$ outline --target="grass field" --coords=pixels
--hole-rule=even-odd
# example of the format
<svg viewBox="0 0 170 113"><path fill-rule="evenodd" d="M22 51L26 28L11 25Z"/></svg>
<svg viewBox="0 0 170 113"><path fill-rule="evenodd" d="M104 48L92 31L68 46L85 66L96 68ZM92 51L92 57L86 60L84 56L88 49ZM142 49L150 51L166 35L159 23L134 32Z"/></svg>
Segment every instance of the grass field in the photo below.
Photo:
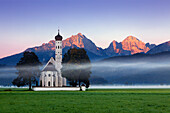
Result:
<svg viewBox="0 0 170 113"><path fill-rule="evenodd" d="M24 113L31 112L35 113L46 112L51 112L62 113L66 112L71 113L122 113L162 113L166 113L170 112L170 89L102 89L92 89L84 92L76 91L78 92L69 91L71 92L65 91L53 91L43 92L25 91L23 91L27 89L11 89L16 91L3 91L6 89L1 88L0 91L0 113L11 112L19 112Z"/></svg>

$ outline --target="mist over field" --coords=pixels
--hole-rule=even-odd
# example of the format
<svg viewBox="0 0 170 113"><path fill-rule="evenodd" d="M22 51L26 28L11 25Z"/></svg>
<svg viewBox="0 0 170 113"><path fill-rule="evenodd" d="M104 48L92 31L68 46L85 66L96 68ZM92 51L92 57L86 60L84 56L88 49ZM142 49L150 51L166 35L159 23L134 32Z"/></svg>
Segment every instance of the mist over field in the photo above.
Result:
<svg viewBox="0 0 170 113"><path fill-rule="evenodd" d="M150 62L132 62L126 63L118 62L104 62L100 63L97 63L93 64L92 69L92 75L95 75L101 77L106 80L110 84L169 84L170 82L170 63L168 62L159 63L155 62L156 63Z"/></svg>
<svg viewBox="0 0 170 113"><path fill-rule="evenodd" d="M90 65L88 64L84 64L81 66L74 65L72 64L67 67L67 70L79 69L84 68L89 68L91 65L91 75L90 80L91 84L123 84L127 85L144 84L170 84L170 61L162 61L158 60L150 62L151 61L126 61L122 62L118 61L104 61L94 62ZM11 67L5 66L7 67L1 67L0 70L0 85L12 85L12 80L17 77L16 70L16 68L15 67Z"/></svg>
<svg viewBox="0 0 170 113"><path fill-rule="evenodd" d="M4 86L12 85L12 83L13 79L17 77L16 72L15 74L16 70L15 67L8 67L4 66L6 67L0 67L0 85L6 85Z"/></svg>

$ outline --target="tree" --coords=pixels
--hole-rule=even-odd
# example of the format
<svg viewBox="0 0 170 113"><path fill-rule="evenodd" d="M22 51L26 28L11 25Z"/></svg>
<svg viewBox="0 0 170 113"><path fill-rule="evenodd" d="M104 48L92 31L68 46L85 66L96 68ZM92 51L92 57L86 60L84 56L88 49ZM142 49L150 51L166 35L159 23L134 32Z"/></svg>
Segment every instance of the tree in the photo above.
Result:
<svg viewBox="0 0 170 113"><path fill-rule="evenodd" d="M15 79L14 79L12 83L14 84L12 85L17 85L18 87L26 85L29 85L29 90L31 90L31 87L33 83L37 85L36 86L38 85L38 78L40 74L40 70L39 67L41 64L38 58L34 52L30 52L26 51L23 54L23 56L17 64L16 66L18 77Z"/></svg>
<svg viewBox="0 0 170 113"><path fill-rule="evenodd" d="M82 82L83 83L86 84L87 89L88 88L90 83L89 80L89 79L91 72L91 65L90 60L84 49L80 49L72 48L74 49L69 49L67 53L65 54L63 58L63 62L62 75L67 78L68 82L69 80L70 85L74 86L74 87L78 85L80 86Z"/></svg>

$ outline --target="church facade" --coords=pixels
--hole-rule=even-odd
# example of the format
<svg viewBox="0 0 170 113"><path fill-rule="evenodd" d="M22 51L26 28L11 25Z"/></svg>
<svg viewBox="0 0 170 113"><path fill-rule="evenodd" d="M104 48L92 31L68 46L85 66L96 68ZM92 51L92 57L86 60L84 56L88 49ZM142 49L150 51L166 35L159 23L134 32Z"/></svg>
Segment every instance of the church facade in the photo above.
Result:
<svg viewBox="0 0 170 113"><path fill-rule="evenodd" d="M55 60L52 56L50 59L42 70L39 81L41 87L61 87L66 86L66 78L64 77L62 77L61 69L62 67L62 41L63 37L59 34L59 30L58 29L58 34L59 35L55 36Z"/></svg>

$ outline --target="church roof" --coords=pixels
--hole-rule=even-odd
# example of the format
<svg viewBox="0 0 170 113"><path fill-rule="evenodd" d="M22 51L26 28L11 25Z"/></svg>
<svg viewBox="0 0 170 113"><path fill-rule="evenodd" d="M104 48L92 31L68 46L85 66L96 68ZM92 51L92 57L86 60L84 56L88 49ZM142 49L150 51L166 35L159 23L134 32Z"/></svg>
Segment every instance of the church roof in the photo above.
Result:
<svg viewBox="0 0 170 113"><path fill-rule="evenodd" d="M57 69L55 67L55 63L53 58L51 56L51 58L43 69L42 71L57 71Z"/></svg>
<svg viewBox="0 0 170 113"><path fill-rule="evenodd" d="M42 70L45 71L57 71L55 68L55 64L54 66L51 62Z"/></svg>

